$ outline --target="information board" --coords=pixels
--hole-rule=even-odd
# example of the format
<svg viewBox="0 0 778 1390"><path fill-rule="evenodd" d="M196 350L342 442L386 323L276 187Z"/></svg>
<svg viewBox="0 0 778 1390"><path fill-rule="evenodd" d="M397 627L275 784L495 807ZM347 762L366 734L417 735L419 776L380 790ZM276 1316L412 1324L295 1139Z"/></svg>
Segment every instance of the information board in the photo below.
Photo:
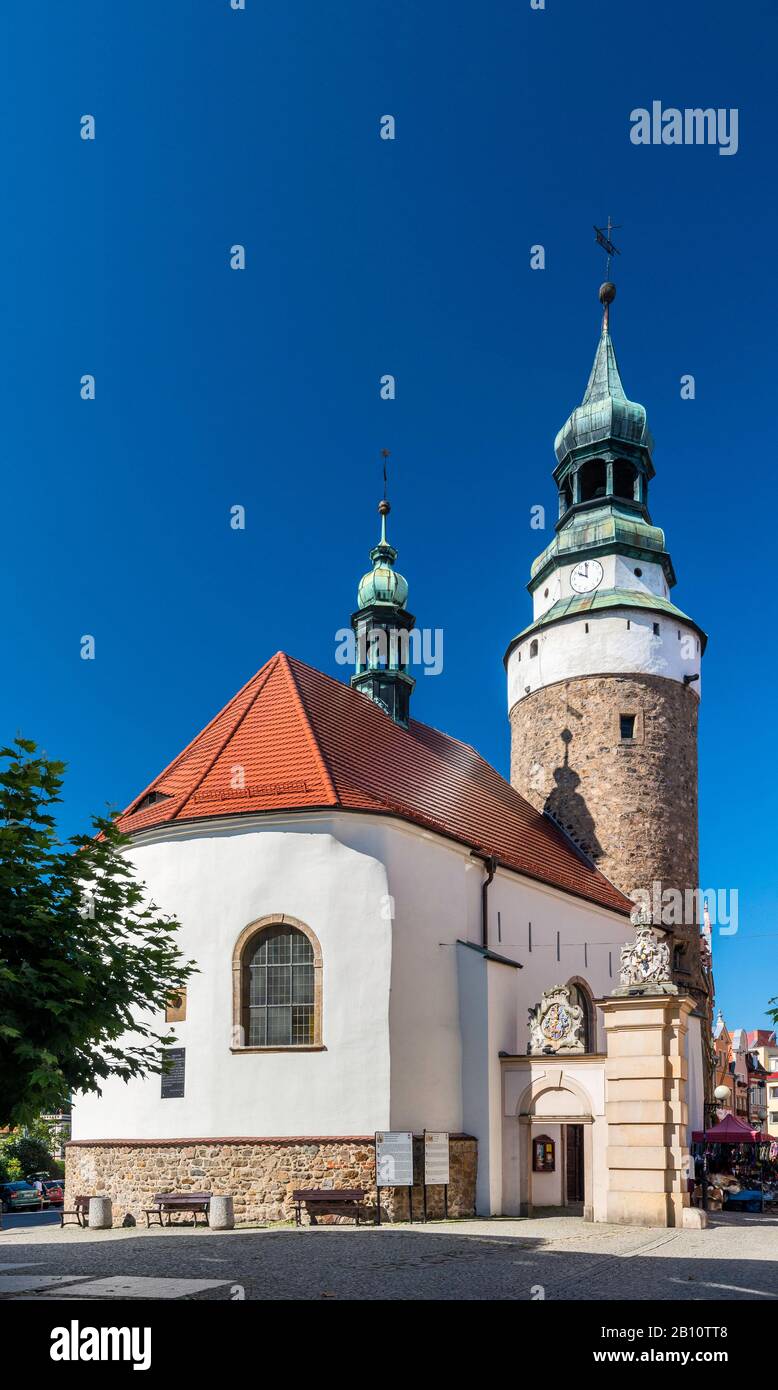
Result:
<svg viewBox="0 0 778 1390"><path fill-rule="evenodd" d="M412 1132L389 1131L391 1132L376 1132L375 1138L376 1150L376 1183L378 1187L406 1186L410 1188L413 1184L413 1137Z"/></svg>
<svg viewBox="0 0 778 1390"><path fill-rule="evenodd" d="M424 1179L425 1185L449 1185L449 1133L425 1131L424 1138Z"/></svg>
<svg viewBox="0 0 778 1390"><path fill-rule="evenodd" d="M183 1098L185 1091L185 1048L173 1048L164 1050L163 1059L167 1064L169 1069L161 1073L161 1098Z"/></svg>

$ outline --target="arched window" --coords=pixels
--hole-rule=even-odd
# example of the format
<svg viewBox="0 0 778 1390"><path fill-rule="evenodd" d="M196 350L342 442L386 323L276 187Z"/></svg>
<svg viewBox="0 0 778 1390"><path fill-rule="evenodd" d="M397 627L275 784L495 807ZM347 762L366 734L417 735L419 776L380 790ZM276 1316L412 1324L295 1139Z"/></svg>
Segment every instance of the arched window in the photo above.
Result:
<svg viewBox="0 0 778 1390"><path fill-rule="evenodd" d="M308 1048L321 1046L321 952L314 934L301 921L284 914L252 924L239 938L233 958L233 1048L263 1049Z"/></svg>
<svg viewBox="0 0 778 1390"><path fill-rule="evenodd" d="M530 644L529 654L530 658L535 658L538 654L538 639L533 639Z"/></svg>
<svg viewBox="0 0 778 1390"><path fill-rule="evenodd" d="M580 1006L583 1010L584 1028L584 1045L586 1053L596 1051L596 1033L594 1004L587 985L581 980L572 980L568 983L571 1004Z"/></svg>
<svg viewBox="0 0 778 1390"><path fill-rule="evenodd" d="M635 497L635 485L636 471L633 465L624 459L617 459L613 465L613 491L615 496L633 501Z"/></svg>
<svg viewBox="0 0 778 1390"><path fill-rule="evenodd" d="M606 496L607 470L605 461L600 459L589 459L581 467L579 471L579 495L582 503Z"/></svg>

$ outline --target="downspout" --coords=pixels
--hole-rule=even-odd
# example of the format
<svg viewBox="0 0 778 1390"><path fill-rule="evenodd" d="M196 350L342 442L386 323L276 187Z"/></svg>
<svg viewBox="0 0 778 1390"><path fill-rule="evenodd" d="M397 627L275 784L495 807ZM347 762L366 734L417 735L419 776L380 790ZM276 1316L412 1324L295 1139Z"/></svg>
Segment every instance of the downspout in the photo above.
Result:
<svg viewBox="0 0 778 1390"><path fill-rule="evenodd" d="M497 865L496 857L489 855L484 855L476 851L471 851L471 856L480 859L484 864L487 874L481 885L481 928L482 946L487 950L489 945L488 936L488 889L494 878Z"/></svg>

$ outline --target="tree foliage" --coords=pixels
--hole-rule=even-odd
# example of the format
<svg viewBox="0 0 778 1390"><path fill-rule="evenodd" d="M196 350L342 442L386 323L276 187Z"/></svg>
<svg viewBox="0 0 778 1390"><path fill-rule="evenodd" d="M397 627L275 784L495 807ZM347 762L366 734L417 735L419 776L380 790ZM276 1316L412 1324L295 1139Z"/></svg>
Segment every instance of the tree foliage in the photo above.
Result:
<svg viewBox="0 0 778 1390"><path fill-rule="evenodd" d="M124 851L129 842L110 815L92 818L93 834L73 837L64 844L57 839L53 809L60 800L65 765L38 753L35 743L18 737L12 747L0 749L0 1125L21 1125L67 1106L74 1091L100 1091L102 1081L113 1075L126 1080L162 1069L161 1049L176 1040L171 1031L159 1031L159 1015L171 995L185 985L196 966L183 958L176 943L177 921L161 914L148 897Z"/></svg>

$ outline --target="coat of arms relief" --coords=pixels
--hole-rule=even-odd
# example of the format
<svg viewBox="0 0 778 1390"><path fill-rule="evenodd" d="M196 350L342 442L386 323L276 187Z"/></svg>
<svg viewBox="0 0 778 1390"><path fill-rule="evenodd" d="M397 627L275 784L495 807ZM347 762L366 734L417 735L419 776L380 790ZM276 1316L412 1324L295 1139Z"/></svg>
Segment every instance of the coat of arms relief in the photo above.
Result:
<svg viewBox="0 0 778 1390"><path fill-rule="evenodd" d="M543 992L540 1003L528 1011L529 1017L530 1038L527 1051L529 1055L565 1053L581 1053L585 1051L585 1024L583 1007L571 1001L570 987L556 987Z"/></svg>
<svg viewBox="0 0 778 1390"><path fill-rule="evenodd" d="M676 987L672 982L672 975L669 944L665 941L659 941L652 927L649 915L645 910L637 909L632 918L636 930L634 941L620 948L620 988L614 993L626 993L641 988L648 992L658 992L667 993L676 992Z"/></svg>

